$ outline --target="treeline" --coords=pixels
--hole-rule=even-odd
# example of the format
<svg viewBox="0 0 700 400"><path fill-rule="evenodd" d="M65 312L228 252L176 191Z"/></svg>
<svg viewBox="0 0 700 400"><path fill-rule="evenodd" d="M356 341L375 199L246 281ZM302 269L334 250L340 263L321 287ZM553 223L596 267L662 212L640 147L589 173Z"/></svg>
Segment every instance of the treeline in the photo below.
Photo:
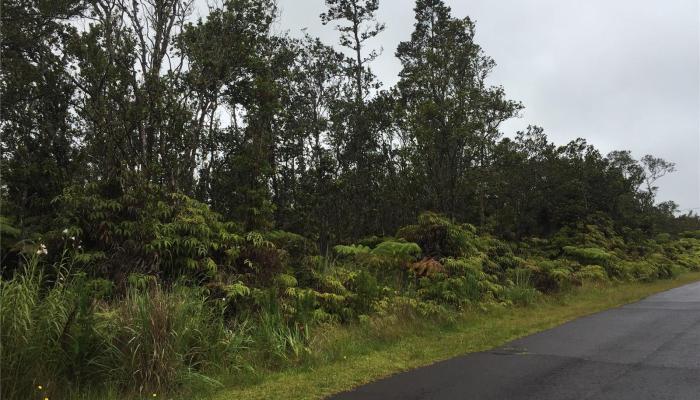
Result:
<svg viewBox="0 0 700 400"><path fill-rule="evenodd" d="M193 5L190 0L4 0L2 6L2 182L3 210L24 233L46 230L57 209L53 200L69 187L97 181L116 192L135 185L154 184L170 192L182 193L210 205L226 219L240 222L248 230L281 229L300 233L318 242L323 248L369 235L390 234L425 210L433 210L508 238L548 234L600 211L612 218L618 228L645 234L674 229L676 204L654 202L656 180L674 169L673 164L651 156L636 160L625 150L604 155L581 139L556 147L537 126L510 138L503 138L498 124L517 115L523 105L508 99L502 87L489 86L487 78L495 64L474 40L475 25L471 19L453 16L442 0L417 0L413 33L394 52L403 66L396 86L384 88L369 67L379 54L367 42L381 35L385 25L375 19L378 0L329 0L320 21L336 26L343 52L308 35L299 39L275 32L276 4L270 0L228 0L197 22L190 18ZM697 224L697 218L687 216L685 230Z"/></svg>

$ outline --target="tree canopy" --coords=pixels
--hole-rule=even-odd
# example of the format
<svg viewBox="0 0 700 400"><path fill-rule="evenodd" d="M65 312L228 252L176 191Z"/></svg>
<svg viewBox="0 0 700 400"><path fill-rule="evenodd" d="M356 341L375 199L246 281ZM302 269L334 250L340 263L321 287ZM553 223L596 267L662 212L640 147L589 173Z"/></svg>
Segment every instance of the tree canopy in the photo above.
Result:
<svg viewBox="0 0 700 400"><path fill-rule="evenodd" d="M320 21L336 26L342 51L313 37L294 38L271 29L278 12L273 0L226 0L204 18L193 20L190 0L152 0L147 2L120 0L4 0L2 20L2 211L25 235L49 229L57 208L54 200L67 190L97 184L109 189L116 199L130 186L155 185L166 192L186 194L248 230L282 229L296 232L318 242L322 248L366 236L389 234L427 210L443 213L456 220L472 223L486 232L508 237L545 235L601 212L613 220L617 229L648 235L675 228L677 206L670 202L655 204L658 179L675 170L674 164L648 154L638 159L623 149L604 156L582 138L560 146L551 143L542 128L534 126L505 138L499 124L518 115L524 105L508 97L503 87L489 85L486 80L496 64L475 41L475 23L467 17L456 17L442 0L417 0L413 34L394 51L402 67L396 86L384 89L370 68L379 53L368 45L370 39L380 37L386 26L375 17L380 4L377 0L328 0ZM697 218L691 214L682 218L684 224Z"/></svg>

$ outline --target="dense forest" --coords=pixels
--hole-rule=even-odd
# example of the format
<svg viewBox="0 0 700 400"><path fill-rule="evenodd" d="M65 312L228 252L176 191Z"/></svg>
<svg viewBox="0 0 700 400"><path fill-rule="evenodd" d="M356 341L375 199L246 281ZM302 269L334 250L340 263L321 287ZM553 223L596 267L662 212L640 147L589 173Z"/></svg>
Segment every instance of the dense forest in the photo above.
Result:
<svg viewBox="0 0 700 400"><path fill-rule="evenodd" d="M590 282L657 279L700 268L700 219L694 214L679 215L675 202L656 202L658 180L675 169L673 163L647 154L639 158L624 149L605 155L581 138L556 146L537 125L507 137L498 126L519 114L524 106L488 81L495 63L474 40L476 26L470 18L455 16L442 0L416 0L413 33L394 50L402 68L395 86L386 88L371 71L380 51L370 45L386 28L376 17L379 0L327 0L321 23L336 27L338 43L326 43L308 35L298 39L275 29L278 13L274 0L225 0L197 21L192 16L193 0L2 0L1 142L2 326L2 396L24 399L39 388L55 397L102 389L139 395L181 390L195 380L216 386L213 376L294 365L310 354L311 328L326 324L349 324L408 309L427 319L483 302L522 304L539 295Z"/></svg>

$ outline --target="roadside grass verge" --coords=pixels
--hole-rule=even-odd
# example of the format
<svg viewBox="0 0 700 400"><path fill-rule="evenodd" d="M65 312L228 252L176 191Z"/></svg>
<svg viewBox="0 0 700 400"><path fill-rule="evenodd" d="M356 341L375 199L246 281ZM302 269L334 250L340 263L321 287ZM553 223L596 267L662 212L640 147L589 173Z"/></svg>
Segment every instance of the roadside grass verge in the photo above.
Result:
<svg viewBox="0 0 700 400"><path fill-rule="evenodd" d="M275 372L260 370L235 383L226 381L228 388L211 395L195 398L219 400L240 399L319 399L397 373L468 353L486 350L530 334L545 330L582 316L637 301L653 294L700 280L700 271L684 274L672 280L662 280L649 283L636 282L630 283L591 285L572 289L557 295L541 296L535 303L525 307L506 307L494 306L487 309L466 311L454 321L441 323L401 317L370 320L353 326L337 327L330 326L318 332L312 340L310 356L296 368Z"/></svg>

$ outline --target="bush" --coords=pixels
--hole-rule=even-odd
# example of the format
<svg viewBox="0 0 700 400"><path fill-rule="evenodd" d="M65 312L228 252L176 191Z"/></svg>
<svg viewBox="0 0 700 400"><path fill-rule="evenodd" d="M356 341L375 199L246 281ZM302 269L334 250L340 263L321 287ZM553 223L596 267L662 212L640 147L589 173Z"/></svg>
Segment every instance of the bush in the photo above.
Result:
<svg viewBox="0 0 700 400"><path fill-rule="evenodd" d="M572 225L562 228L552 237L551 242L555 248L561 248L567 246L587 247L599 248L608 250L621 249L626 246L622 237L618 235L614 228L612 220L607 216L601 213L597 213L588 216L585 220L579 221Z"/></svg>
<svg viewBox="0 0 700 400"><path fill-rule="evenodd" d="M431 301L460 308L467 304L471 304L484 300L493 299L499 296L504 288L495 282L495 278L481 271L481 259L455 259L449 258L444 260L445 273L436 273L422 277L418 281L418 297L424 301Z"/></svg>
<svg viewBox="0 0 700 400"><path fill-rule="evenodd" d="M604 282L608 281L608 276L606 270L602 266L596 265L587 265L582 267L577 271L575 273L576 279L585 282Z"/></svg>
<svg viewBox="0 0 700 400"><path fill-rule="evenodd" d="M383 257L393 258L407 261L418 258L421 253L421 248L415 243L391 241L386 241L377 245L371 252L372 255Z"/></svg>
<svg viewBox="0 0 700 400"><path fill-rule="evenodd" d="M680 236L684 238L696 239L700 239L700 230L697 230L693 231L686 231L681 233Z"/></svg>
<svg viewBox="0 0 700 400"><path fill-rule="evenodd" d="M418 219L418 224L414 225L410 225L399 229L396 236L411 242L417 243L423 251L424 256L438 259L444 257L461 257L474 255L478 252L475 245L476 239L474 227L468 224L462 225L455 224L445 217L435 213L427 212L420 215Z"/></svg>
<svg viewBox="0 0 700 400"><path fill-rule="evenodd" d="M84 187L70 187L57 199L59 212L54 225L56 229L45 236L57 243L64 243L69 236L77 244L75 257L94 273L99 271L103 276L118 279L134 272L157 274L167 280L173 280L183 275L197 279L214 276L218 268L232 266L239 255L243 238L237 224L222 221L219 215L211 211L208 206L181 194L164 192L159 186L141 183L132 185L89 184Z"/></svg>
<svg viewBox="0 0 700 400"><path fill-rule="evenodd" d="M294 233L278 230L265 233L265 238L277 248L287 252L293 262L299 262L303 257L318 254L318 246L310 240L300 235Z"/></svg>
<svg viewBox="0 0 700 400"><path fill-rule="evenodd" d="M367 271L361 271L351 274L346 286L353 293L350 297L350 307L357 315L368 314L375 310L376 302L382 297L383 291L376 278Z"/></svg>
<svg viewBox="0 0 700 400"><path fill-rule="evenodd" d="M288 263L287 253L282 250L276 248L272 242L266 240L263 235L257 232L249 232L241 243L239 253L232 268L227 272L236 272L244 275L247 281L258 286L270 286L274 281L276 276L284 271Z"/></svg>
<svg viewBox="0 0 700 400"><path fill-rule="evenodd" d="M533 284L539 291L547 293L559 291L575 285L577 282L574 272L580 265L576 262L569 260L559 259L557 260L542 260L536 261L536 265L533 269L533 277L532 275Z"/></svg>
<svg viewBox="0 0 700 400"><path fill-rule="evenodd" d="M339 256L344 257L348 257L355 256L361 254L368 254L372 251L369 247L362 245L336 245L333 249L335 253Z"/></svg>
<svg viewBox="0 0 700 400"><path fill-rule="evenodd" d="M445 272L445 268L439 261L429 258L425 258L417 262L410 264L409 271L418 276L427 276L429 277L437 273Z"/></svg>
<svg viewBox="0 0 700 400"><path fill-rule="evenodd" d="M615 278L624 278L624 272L620 266L618 257L614 254L600 248L594 247L587 247L565 246L563 249L565 255L570 258L584 265L598 265L604 267L608 276Z"/></svg>
<svg viewBox="0 0 700 400"><path fill-rule="evenodd" d="M141 393L162 393L177 389L203 377L200 372L233 369L240 365L240 353L249 344L249 339L244 332L232 330L225 325L221 317L224 305L211 304L207 299L207 295L201 288L177 287L170 291L165 291L157 285L145 290L130 290L123 300L112 306L108 305L101 311L102 315L109 315L103 323L108 324L111 335L105 335L113 354L111 373L120 384L126 384L125 388L138 388Z"/></svg>

